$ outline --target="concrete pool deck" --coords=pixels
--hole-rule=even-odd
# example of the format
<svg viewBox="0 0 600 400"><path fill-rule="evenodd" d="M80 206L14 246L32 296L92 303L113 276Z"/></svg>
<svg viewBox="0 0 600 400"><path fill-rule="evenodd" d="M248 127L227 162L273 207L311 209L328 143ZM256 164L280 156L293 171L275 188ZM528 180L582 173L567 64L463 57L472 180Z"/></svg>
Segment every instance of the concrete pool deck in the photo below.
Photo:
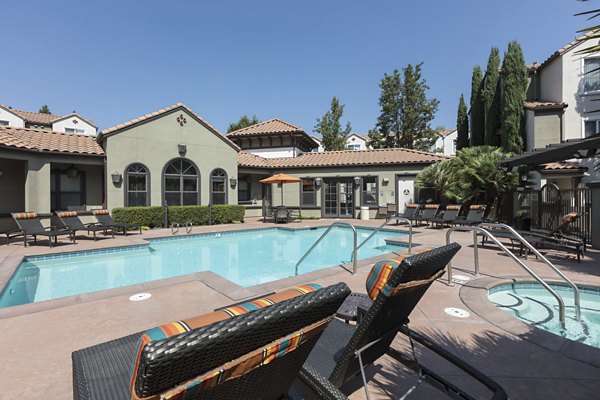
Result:
<svg viewBox="0 0 600 400"><path fill-rule="evenodd" d="M551 339L544 339L543 333L520 322L485 302L485 288L489 283L508 278L531 280L527 274L494 247L480 248L481 277L473 277L472 234L456 232L451 238L464 246L453 262L455 275L467 275L471 280L451 286L445 284L445 276L434 284L411 315L411 327L431 338L493 378L507 390L511 399L585 399L597 397L600 390L600 350L584 347L586 359L566 342L561 344ZM222 277L208 276L170 278L169 282L147 283L138 288L112 289L111 293L82 295L80 300L28 312L6 312L0 315L0 398L39 398L68 399L72 397L71 358L72 351L133 333L170 321L204 313L252 295L223 288ZM136 244L142 239L170 235L170 230L153 230L138 234L96 241L79 239L77 244L63 244L50 249L43 243L23 248L22 242L14 241L9 245L0 244L0 282L7 280L24 255L57 253ZM371 398L398 398L418 380L416 374L389 356L385 356L368 369ZM344 268L334 267L252 288L252 294L279 290L303 282L315 282L325 285L345 281L353 291L364 292L364 283L371 262L359 266L357 275L352 275ZM578 283L600 286L600 251L589 250L580 264L570 257L559 256L550 258L564 273ZM486 392L463 373L427 351L418 348L417 355L422 363L458 385L471 388L477 396L485 397ZM445 243L445 230L416 228L414 242L434 246ZM193 228L193 233L258 228L275 225L253 220L243 224ZM448 398L424 383L409 397L416 399ZM354 399L366 398L359 379L343 386L343 391ZM544 278L556 278L546 266L530 257L527 263ZM445 307L457 307L471 312L469 318L460 319L444 313ZM393 347L409 358L410 350L403 335L398 335ZM330 225L333 220L317 220L291 224L287 227ZM129 301L129 296L142 290L153 294L149 300L138 302ZM378 226L382 221L353 221L358 226ZM390 229L405 230L402 226L389 225Z"/></svg>

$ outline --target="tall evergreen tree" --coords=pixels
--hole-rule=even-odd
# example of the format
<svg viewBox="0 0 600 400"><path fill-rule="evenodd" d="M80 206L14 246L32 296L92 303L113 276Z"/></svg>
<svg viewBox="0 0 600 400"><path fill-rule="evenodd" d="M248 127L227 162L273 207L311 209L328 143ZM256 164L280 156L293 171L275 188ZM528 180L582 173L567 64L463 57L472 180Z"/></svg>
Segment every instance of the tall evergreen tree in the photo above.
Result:
<svg viewBox="0 0 600 400"><path fill-rule="evenodd" d="M228 133L244 128L260 123L260 119L259 121L255 114L250 119L248 116L244 115L236 122L232 123L228 126L227 133Z"/></svg>
<svg viewBox="0 0 600 400"><path fill-rule="evenodd" d="M469 147L469 135L468 112L467 107L465 103L463 94L461 94L458 107L457 116L457 150L464 148Z"/></svg>
<svg viewBox="0 0 600 400"><path fill-rule="evenodd" d="M499 147L501 146L501 138L497 133L501 123L500 118L500 58L498 48L492 47L489 57L486 70L483 93L485 106L485 131L484 144Z"/></svg>
<svg viewBox="0 0 600 400"><path fill-rule="evenodd" d="M502 141L502 146L505 151L519 154L523 151L525 142L523 125L524 115L524 102L526 97L527 83L527 71L525 61L522 50L518 42L514 41L509 43L507 51L504 56L502 67L502 83L503 87L501 99Z"/></svg>
<svg viewBox="0 0 600 400"><path fill-rule="evenodd" d="M428 151L435 142L437 138L436 132L431 128L430 123L434 118L439 104L438 100L434 98L428 99L426 91L430 89L421 73L422 62L413 67L410 63L403 71L404 79L402 86L400 101L400 109L399 130L396 134L396 142L399 147Z"/></svg>
<svg viewBox="0 0 600 400"><path fill-rule="evenodd" d="M374 148L387 148L396 147L396 136L400 131L400 99L402 88L402 81L398 70L394 70L391 75L385 74L379 85L381 90L379 101L381 111L376 124L376 128L370 131L368 144Z"/></svg>
<svg viewBox="0 0 600 400"><path fill-rule="evenodd" d="M342 150L346 149L346 139L351 131L351 126L349 122L346 123L346 126L343 130L340 121L343 114L344 106L340 104L337 98L333 97L331 101L331 106L329 111L324 114L322 118L317 118L317 124L314 129L314 130L322 135L322 143L325 151L329 151Z"/></svg>
<svg viewBox="0 0 600 400"><path fill-rule="evenodd" d="M479 146L484 144L485 128L485 113L483 101L483 74L480 66L476 65L473 69L470 103L470 142L471 146Z"/></svg>
<svg viewBox="0 0 600 400"><path fill-rule="evenodd" d="M42 106L41 106L38 112L40 113L47 114L51 114L50 110L48 106L49 105L44 105Z"/></svg>

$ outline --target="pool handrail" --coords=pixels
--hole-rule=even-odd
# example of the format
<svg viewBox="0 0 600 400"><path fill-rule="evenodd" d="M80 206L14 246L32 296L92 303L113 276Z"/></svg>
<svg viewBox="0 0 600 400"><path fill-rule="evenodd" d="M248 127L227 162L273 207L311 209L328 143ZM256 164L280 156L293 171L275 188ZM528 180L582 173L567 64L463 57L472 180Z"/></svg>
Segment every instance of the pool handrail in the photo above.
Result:
<svg viewBox="0 0 600 400"><path fill-rule="evenodd" d="M566 329L565 304L561 296L553 289L540 277L517 257L490 232L482 227L478 226L457 226L448 229L446 233L446 243L449 244L452 232L459 231L473 231L475 264L475 275L479 276L479 263L477 239L477 232L479 232L487 237L492 241L506 254L511 258L553 296L556 298L559 308L559 321L562 329ZM447 286L453 286L452 277L452 264L450 261L447 266L447 271L448 275L447 282L448 280Z"/></svg>
<svg viewBox="0 0 600 400"><path fill-rule="evenodd" d="M314 249L329 232L336 226L346 226L351 228L353 232L353 253L352 257L353 267L353 275L357 273L357 260L356 256L357 252L357 232L355 226L349 223L345 222L333 222L327 229L317 240L295 265L295 275L298 276L298 270L299 266Z"/></svg>
<svg viewBox="0 0 600 400"><path fill-rule="evenodd" d="M176 235L178 232L180 227L179 223L173 223L175 224L171 224L171 229L172 235Z"/></svg>
<svg viewBox="0 0 600 400"><path fill-rule="evenodd" d="M574 302L576 314L576 319L580 320L581 316L580 297L580 292L576 284L565 275L533 246L512 227L506 224L487 222L483 222L477 226L487 226L495 228L505 229L515 236L516 239L530 250L565 281L565 283L573 289L574 293Z"/></svg>
<svg viewBox="0 0 600 400"><path fill-rule="evenodd" d="M185 226L186 230L186 234L190 234L193 228L192 222L190 220Z"/></svg>
<svg viewBox="0 0 600 400"><path fill-rule="evenodd" d="M412 224L410 220L404 217L398 216L391 216L386 218L384 222L377 228L364 240L357 246L357 251L368 241L386 225L393 220L397 222L403 222L408 223L409 229L409 239L408 254L411 254L412 248L412 234L413 236Z"/></svg>

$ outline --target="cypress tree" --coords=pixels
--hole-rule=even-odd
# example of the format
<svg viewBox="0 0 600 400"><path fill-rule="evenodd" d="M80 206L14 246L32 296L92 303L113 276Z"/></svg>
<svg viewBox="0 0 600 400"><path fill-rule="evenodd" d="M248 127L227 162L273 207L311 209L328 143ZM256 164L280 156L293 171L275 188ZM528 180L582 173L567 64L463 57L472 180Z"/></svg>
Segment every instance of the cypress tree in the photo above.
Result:
<svg viewBox="0 0 600 400"><path fill-rule="evenodd" d="M500 127L500 95L501 91L500 86L500 58L498 48L493 47L490 53L486 70L484 86L485 120L485 131L484 144L499 147L501 146L501 137L496 133Z"/></svg>
<svg viewBox="0 0 600 400"><path fill-rule="evenodd" d="M501 142L502 146L505 151L519 154L523 151L525 142L523 125L524 115L524 102L526 97L527 83L527 71L522 50L518 42L514 41L509 43L507 51L504 56L501 73L503 89L500 102L501 110L502 132Z"/></svg>
<svg viewBox="0 0 600 400"><path fill-rule="evenodd" d="M400 133L400 99L402 88L402 83L400 74L398 70L394 70L391 75L385 74L379 85L381 90L379 102L381 112L377 120L375 129L369 132L369 144L375 148L392 148L397 146L397 137Z"/></svg>
<svg viewBox="0 0 600 400"><path fill-rule="evenodd" d="M322 135L322 144L325 151L329 151L346 150L346 140L351 131L351 126L349 122L346 123L346 127L343 129L340 121L344 111L344 105L341 105L339 101L336 97L332 97L330 110L325 113L322 118L317 118L317 123L314 130Z"/></svg>
<svg viewBox="0 0 600 400"><path fill-rule="evenodd" d="M476 65L473 69L470 104L470 142L471 146L480 146L484 144L485 128L485 119L483 97L483 76L482 71L479 65Z"/></svg>
<svg viewBox="0 0 600 400"><path fill-rule="evenodd" d="M461 94L458 107L457 118L457 150L464 148L469 147L469 135L468 112L467 107L465 103L463 94Z"/></svg>

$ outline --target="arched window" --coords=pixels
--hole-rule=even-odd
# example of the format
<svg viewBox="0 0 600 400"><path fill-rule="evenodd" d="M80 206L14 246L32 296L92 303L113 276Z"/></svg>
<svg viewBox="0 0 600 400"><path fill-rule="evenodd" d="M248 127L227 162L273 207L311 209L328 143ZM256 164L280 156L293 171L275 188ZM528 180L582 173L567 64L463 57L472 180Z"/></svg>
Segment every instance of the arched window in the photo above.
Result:
<svg viewBox="0 0 600 400"><path fill-rule="evenodd" d="M130 207L135 206L149 206L149 174L147 168L141 164L137 163L129 165L125 172L125 184L126 194L125 198L126 206Z"/></svg>
<svg viewBox="0 0 600 400"><path fill-rule="evenodd" d="M163 187L164 199L169 206L190 205L199 205L199 177L197 168L192 162L184 158L171 160L165 167L163 175Z"/></svg>
<svg viewBox="0 0 600 400"><path fill-rule="evenodd" d="M221 169L215 169L211 175L211 204L227 204L227 175L225 171Z"/></svg>

